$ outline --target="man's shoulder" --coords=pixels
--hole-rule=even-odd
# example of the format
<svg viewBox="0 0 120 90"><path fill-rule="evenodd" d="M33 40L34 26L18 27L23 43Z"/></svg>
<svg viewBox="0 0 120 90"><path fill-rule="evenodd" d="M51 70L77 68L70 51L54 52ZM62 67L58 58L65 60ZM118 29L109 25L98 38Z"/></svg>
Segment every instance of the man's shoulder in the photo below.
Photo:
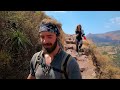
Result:
<svg viewBox="0 0 120 90"><path fill-rule="evenodd" d="M61 51L61 52L65 58L66 57L70 54L69 53L68 53L64 50ZM72 55L70 55L70 56L71 56Z"/></svg>
<svg viewBox="0 0 120 90"><path fill-rule="evenodd" d="M41 51L37 52L33 55L33 56L31 60L31 61L35 61L38 56L39 55Z"/></svg>
<svg viewBox="0 0 120 90"><path fill-rule="evenodd" d="M63 52L66 57L69 55L71 56L69 58L71 62L76 62L76 59L70 54L63 50L62 52Z"/></svg>
<svg viewBox="0 0 120 90"><path fill-rule="evenodd" d="M40 52L41 51L37 52L33 55L33 57L38 55Z"/></svg>
<svg viewBox="0 0 120 90"><path fill-rule="evenodd" d="M68 66L68 68L72 68L78 66L79 67L79 65L76 59L70 54L64 51L64 52L66 56L64 58L63 61L65 63L65 61L67 61L67 66ZM69 55L69 58L66 57ZM66 58L67 58L67 59ZM67 60L68 59L68 60Z"/></svg>
<svg viewBox="0 0 120 90"><path fill-rule="evenodd" d="M66 53L69 55L70 55L70 56L68 61L69 65L77 64L77 60L70 54Z"/></svg>
<svg viewBox="0 0 120 90"><path fill-rule="evenodd" d="M77 61L74 57L71 57L68 63L68 67L72 68L78 66L79 68L79 65Z"/></svg>

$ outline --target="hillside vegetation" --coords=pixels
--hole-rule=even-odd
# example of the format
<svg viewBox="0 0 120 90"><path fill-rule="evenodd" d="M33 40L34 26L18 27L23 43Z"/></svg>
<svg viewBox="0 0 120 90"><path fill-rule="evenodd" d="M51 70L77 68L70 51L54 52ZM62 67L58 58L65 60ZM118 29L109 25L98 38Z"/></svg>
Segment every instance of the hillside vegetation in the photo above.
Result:
<svg viewBox="0 0 120 90"><path fill-rule="evenodd" d="M98 78L101 79L119 79L120 77L120 67L116 65L116 64L112 58L107 54L103 54L101 50L99 50L99 48L93 43L92 42L90 48L91 46L91 52L92 52L91 56L94 57L92 59L94 63L95 63L98 68L99 72L98 70Z"/></svg>
<svg viewBox="0 0 120 90"><path fill-rule="evenodd" d="M33 54L41 49L41 48L38 36L39 25L41 21L45 18L52 18L48 16L43 12L39 11L0 11L0 79L22 79L27 77L29 73L29 63L31 59ZM62 35L61 37L61 41L63 41ZM61 31L62 34L65 32Z"/></svg>

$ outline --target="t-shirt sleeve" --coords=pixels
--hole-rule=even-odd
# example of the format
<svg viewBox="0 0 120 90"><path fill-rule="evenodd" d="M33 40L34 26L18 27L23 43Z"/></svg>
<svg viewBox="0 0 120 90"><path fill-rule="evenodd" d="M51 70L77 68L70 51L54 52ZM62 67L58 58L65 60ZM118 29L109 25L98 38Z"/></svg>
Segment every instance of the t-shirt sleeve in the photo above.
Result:
<svg viewBox="0 0 120 90"><path fill-rule="evenodd" d="M69 62L68 67L68 78L71 79L82 79L82 75L81 74L79 65L76 60L76 59L72 57L72 60Z"/></svg>
<svg viewBox="0 0 120 90"><path fill-rule="evenodd" d="M33 76L35 76L35 71L34 73L35 66L34 68L35 61L36 55L37 57L36 53L35 53L32 58L30 62L30 74Z"/></svg>

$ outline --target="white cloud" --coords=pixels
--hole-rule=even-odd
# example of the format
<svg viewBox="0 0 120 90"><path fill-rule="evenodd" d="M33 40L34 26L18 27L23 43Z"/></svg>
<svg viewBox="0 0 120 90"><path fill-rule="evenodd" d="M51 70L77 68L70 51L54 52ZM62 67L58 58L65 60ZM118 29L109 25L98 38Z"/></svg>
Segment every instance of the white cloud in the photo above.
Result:
<svg viewBox="0 0 120 90"><path fill-rule="evenodd" d="M108 20L110 21L105 24L105 28L110 28L114 26L117 27L115 26L119 27L120 25L120 17L115 17Z"/></svg>
<svg viewBox="0 0 120 90"><path fill-rule="evenodd" d="M110 22L113 24L120 25L120 17L117 17L110 19Z"/></svg>

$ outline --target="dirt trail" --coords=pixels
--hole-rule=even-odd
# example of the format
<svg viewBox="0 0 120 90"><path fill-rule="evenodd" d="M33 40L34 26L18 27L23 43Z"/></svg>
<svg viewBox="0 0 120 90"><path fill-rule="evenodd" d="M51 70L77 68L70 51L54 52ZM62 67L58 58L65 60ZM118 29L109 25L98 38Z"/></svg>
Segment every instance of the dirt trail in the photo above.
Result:
<svg viewBox="0 0 120 90"><path fill-rule="evenodd" d="M75 58L76 58L77 61L80 67L83 80L84 79L96 79L96 75L95 70L96 68L93 64L93 62L90 55L86 55L88 54L85 52L82 53L82 51L79 55L76 51L75 39L75 35L66 35L66 37L65 44L66 42L65 47L66 52L70 54ZM86 48L86 50L89 49L86 45L83 44L82 48L83 48L84 51Z"/></svg>

